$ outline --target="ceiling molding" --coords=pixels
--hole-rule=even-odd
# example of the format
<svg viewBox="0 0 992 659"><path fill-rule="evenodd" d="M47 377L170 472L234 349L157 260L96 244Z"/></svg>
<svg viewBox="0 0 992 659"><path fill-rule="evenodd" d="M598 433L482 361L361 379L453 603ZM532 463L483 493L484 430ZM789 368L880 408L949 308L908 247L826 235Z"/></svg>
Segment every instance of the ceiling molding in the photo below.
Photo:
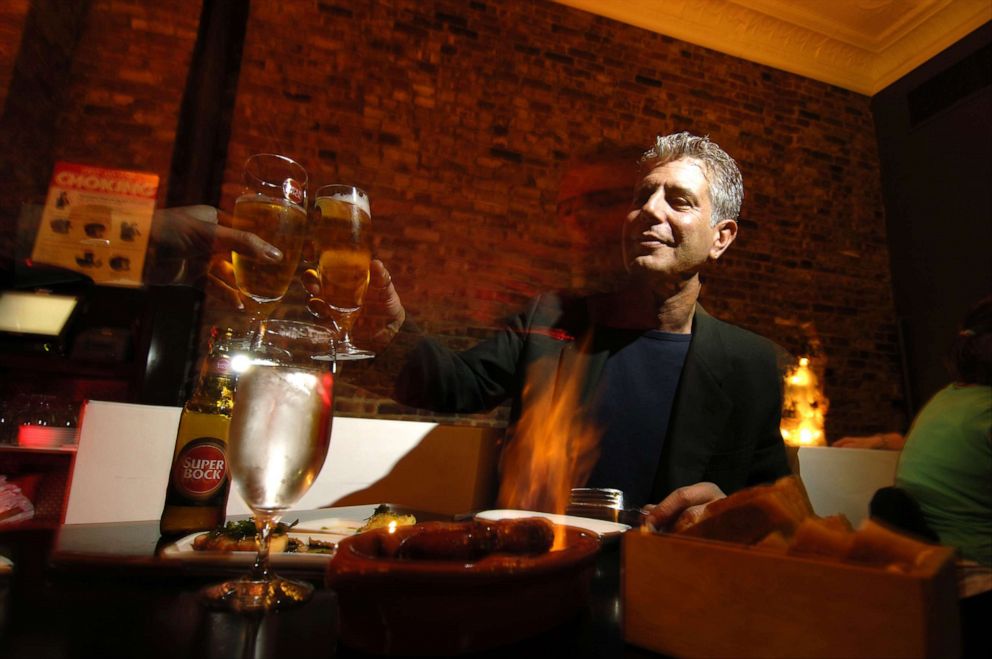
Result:
<svg viewBox="0 0 992 659"><path fill-rule="evenodd" d="M988 0L554 0L556 2L721 52L868 95L873 95L992 19L992 3Z"/></svg>

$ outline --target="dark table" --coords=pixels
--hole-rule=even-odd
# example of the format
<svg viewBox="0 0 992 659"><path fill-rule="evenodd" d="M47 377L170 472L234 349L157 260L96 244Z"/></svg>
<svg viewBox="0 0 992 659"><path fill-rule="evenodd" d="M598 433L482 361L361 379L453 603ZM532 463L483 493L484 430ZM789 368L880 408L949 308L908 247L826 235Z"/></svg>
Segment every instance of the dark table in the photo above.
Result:
<svg viewBox="0 0 992 659"><path fill-rule="evenodd" d="M206 610L197 597L199 588L247 570L243 565L230 568L162 561L155 555L161 543L156 522L126 523L71 525L56 528L26 527L0 532L0 554L14 562L13 572L0 576L0 657L19 659L167 657L211 658L266 657L309 658L328 657L360 658L365 656L337 642L337 604L334 592L322 587L322 569L277 570L282 574L308 580L318 587L312 600L302 607L258 617ZM614 539L606 543L598 556L588 604L571 620L527 641L468 656L481 658L510 657L638 658L658 656L623 643L620 625L620 542ZM296 515L303 521L326 515L327 511L309 511Z"/></svg>

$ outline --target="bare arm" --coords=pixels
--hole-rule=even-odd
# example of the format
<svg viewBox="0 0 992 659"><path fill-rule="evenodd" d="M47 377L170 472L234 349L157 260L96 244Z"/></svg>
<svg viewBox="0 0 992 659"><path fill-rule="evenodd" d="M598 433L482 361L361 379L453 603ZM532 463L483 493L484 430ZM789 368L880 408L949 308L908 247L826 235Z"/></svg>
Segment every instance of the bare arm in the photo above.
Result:
<svg viewBox="0 0 992 659"><path fill-rule="evenodd" d="M891 432L887 433L882 433L866 436L851 436L842 438L834 442L831 446L842 448L861 448L868 449L901 450L905 444L905 437L899 433Z"/></svg>

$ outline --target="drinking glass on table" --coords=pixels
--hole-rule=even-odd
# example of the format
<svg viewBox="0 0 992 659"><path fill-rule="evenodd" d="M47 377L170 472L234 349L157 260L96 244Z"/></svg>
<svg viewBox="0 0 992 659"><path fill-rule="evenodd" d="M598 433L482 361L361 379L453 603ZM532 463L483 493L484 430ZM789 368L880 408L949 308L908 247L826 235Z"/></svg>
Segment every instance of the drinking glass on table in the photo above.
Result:
<svg viewBox="0 0 992 659"><path fill-rule="evenodd" d="M315 248L316 268L307 272L309 279L319 282L319 293L308 302L309 310L318 318L331 320L337 334L335 356L338 361L372 358L375 352L359 348L352 343L350 333L355 320L361 309L369 281L369 270L372 252L370 205L368 195L356 186L334 184L320 187L315 194L311 233Z"/></svg>
<svg viewBox="0 0 992 659"><path fill-rule="evenodd" d="M256 154L248 158L244 166L242 191L235 203L233 217L233 228L254 233L283 252L282 260L276 263L236 251L231 253L237 287L253 302L249 311L253 324L264 317L266 307L280 300L289 288L299 263L307 225L307 196L308 174L301 165L289 158L274 154Z"/></svg>
<svg viewBox="0 0 992 659"><path fill-rule="evenodd" d="M311 585L278 577L269 568L270 537L285 511L291 508L310 487L321 470L328 450L333 406L333 360L314 360L313 355L334 345L329 329L309 323L283 320L262 320L254 337L247 367L239 377L229 432L228 458L234 487L252 511L257 531L258 551L251 573L240 579L229 581L206 588L202 594L211 606L236 611L266 611L285 608L308 601L314 589Z"/></svg>

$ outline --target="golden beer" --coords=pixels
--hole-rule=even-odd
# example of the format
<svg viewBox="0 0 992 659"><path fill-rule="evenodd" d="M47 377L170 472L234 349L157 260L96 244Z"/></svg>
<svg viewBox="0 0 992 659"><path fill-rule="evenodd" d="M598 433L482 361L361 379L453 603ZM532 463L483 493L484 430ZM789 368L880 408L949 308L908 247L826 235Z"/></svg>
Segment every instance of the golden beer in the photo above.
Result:
<svg viewBox="0 0 992 659"><path fill-rule="evenodd" d="M233 228L253 233L283 251L283 261L274 263L234 251L232 257L238 287L257 302L269 302L281 299L289 287L299 262L306 229L307 217L304 209L285 200L271 198L255 194L241 196L236 202L234 209Z"/></svg>
<svg viewBox="0 0 992 659"><path fill-rule="evenodd" d="M356 312L360 309L369 283L369 268L372 252L370 215L364 207L333 197L317 197L316 204L318 210L313 235L318 256L318 272L320 276L322 299L330 306L336 321L343 331L349 331Z"/></svg>

